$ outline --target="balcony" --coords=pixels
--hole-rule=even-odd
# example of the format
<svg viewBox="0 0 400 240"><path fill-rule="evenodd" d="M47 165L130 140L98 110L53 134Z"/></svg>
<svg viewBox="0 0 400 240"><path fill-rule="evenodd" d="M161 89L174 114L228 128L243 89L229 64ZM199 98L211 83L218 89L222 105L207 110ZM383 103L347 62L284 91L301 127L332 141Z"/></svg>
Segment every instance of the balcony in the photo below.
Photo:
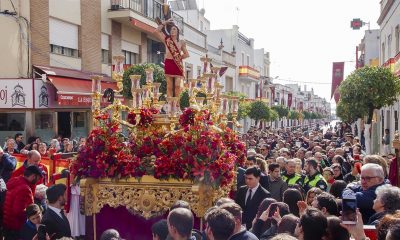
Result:
<svg viewBox="0 0 400 240"><path fill-rule="evenodd" d="M108 12L107 17L114 20L125 24L127 23L132 24L136 27L142 30L150 32L154 31L157 26L155 19L158 17L163 20L162 7L162 3L155 0L110 0L110 5L111 7ZM180 30L180 34L184 35L183 34L183 18L179 15L172 11L172 17Z"/></svg>
<svg viewBox="0 0 400 240"><path fill-rule="evenodd" d="M223 63L231 67L236 68L236 59L234 54L223 51L222 54L222 59Z"/></svg>
<svg viewBox="0 0 400 240"><path fill-rule="evenodd" d="M249 81L253 81L258 83L260 80L260 73L259 71L255 69L250 67L251 66L239 66L239 79L242 80Z"/></svg>

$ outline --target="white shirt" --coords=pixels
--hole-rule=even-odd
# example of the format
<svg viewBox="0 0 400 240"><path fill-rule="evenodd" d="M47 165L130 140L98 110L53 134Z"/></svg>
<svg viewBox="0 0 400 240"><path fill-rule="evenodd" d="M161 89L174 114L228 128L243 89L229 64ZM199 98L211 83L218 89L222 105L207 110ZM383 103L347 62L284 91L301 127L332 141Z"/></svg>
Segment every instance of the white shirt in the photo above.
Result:
<svg viewBox="0 0 400 240"><path fill-rule="evenodd" d="M251 189L251 195L250 199L253 197L258 188L259 188L260 184L258 183L256 187L252 188ZM250 192L248 188L246 195L245 202L246 205L247 203L246 204L248 197L248 196Z"/></svg>
<svg viewBox="0 0 400 240"><path fill-rule="evenodd" d="M56 208L49 205L48 204L48 208L55 212L62 220L63 218L61 214L61 209Z"/></svg>

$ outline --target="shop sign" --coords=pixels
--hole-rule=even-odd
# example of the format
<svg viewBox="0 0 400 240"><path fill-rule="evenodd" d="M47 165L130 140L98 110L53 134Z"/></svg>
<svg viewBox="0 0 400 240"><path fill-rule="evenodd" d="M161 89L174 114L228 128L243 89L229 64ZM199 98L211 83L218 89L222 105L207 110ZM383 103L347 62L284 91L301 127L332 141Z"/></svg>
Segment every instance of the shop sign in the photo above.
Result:
<svg viewBox="0 0 400 240"><path fill-rule="evenodd" d="M32 79L0 79L0 108L33 108L33 83Z"/></svg>
<svg viewBox="0 0 400 240"><path fill-rule="evenodd" d="M59 106L74 106L87 107L91 107L92 103L92 96L90 95L67 94L58 94L58 102ZM101 104L102 106L106 106L110 103L107 102L107 98L102 98L101 96ZM120 100L123 102L121 98Z"/></svg>
<svg viewBox="0 0 400 240"><path fill-rule="evenodd" d="M51 108L55 107L55 89L53 85L49 83L44 83L41 79L37 80L37 78L34 83L35 93L35 108L38 109L42 109Z"/></svg>

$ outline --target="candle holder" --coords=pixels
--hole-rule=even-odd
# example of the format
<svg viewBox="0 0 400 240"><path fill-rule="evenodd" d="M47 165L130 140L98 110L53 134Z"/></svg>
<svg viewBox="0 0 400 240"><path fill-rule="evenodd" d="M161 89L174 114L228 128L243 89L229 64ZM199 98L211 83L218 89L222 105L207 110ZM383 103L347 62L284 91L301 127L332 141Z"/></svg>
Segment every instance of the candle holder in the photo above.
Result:
<svg viewBox="0 0 400 240"><path fill-rule="evenodd" d="M131 75L129 76L131 80L131 92L135 92L134 91L141 88L140 85L140 83L141 75Z"/></svg>
<svg viewBox="0 0 400 240"><path fill-rule="evenodd" d="M150 67L145 69L146 75L146 83L149 84L153 83L154 79L153 80L153 75L154 69Z"/></svg>
<svg viewBox="0 0 400 240"><path fill-rule="evenodd" d="M205 97L195 97L197 105L197 106L202 107L203 107L204 103Z"/></svg>
<svg viewBox="0 0 400 240"><path fill-rule="evenodd" d="M158 82L154 82L153 85L153 101L157 102L160 96L161 95L159 91L161 85L162 84Z"/></svg>
<svg viewBox="0 0 400 240"><path fill-rule="evenodd" d="M138 109L142 106L142 95L143 89L136 89L135 92L131 93L133 94L133 108Z"/></svg>
<svg viewBox="0 0 400 240"><path fill-rule="evenodd" d="M238 111L238 106L239 98L236 96L232 96L231 98L231 102L232 106L231 104L232 109L232 113L237 113Z"/></svg>

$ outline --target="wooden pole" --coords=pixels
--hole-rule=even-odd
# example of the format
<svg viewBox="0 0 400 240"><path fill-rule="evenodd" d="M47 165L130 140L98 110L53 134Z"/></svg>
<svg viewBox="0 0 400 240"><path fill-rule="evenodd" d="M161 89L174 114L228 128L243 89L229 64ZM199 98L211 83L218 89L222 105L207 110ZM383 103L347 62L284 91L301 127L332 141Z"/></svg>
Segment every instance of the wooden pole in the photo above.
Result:
<svg viewBox="0 0 400 240"><path fill-rule="evenodd" d="M94 238L92 239L96 240L97 239L96 236L97 235L96 232L96 215L97 214L93 213L93 234Z"/></svg>

